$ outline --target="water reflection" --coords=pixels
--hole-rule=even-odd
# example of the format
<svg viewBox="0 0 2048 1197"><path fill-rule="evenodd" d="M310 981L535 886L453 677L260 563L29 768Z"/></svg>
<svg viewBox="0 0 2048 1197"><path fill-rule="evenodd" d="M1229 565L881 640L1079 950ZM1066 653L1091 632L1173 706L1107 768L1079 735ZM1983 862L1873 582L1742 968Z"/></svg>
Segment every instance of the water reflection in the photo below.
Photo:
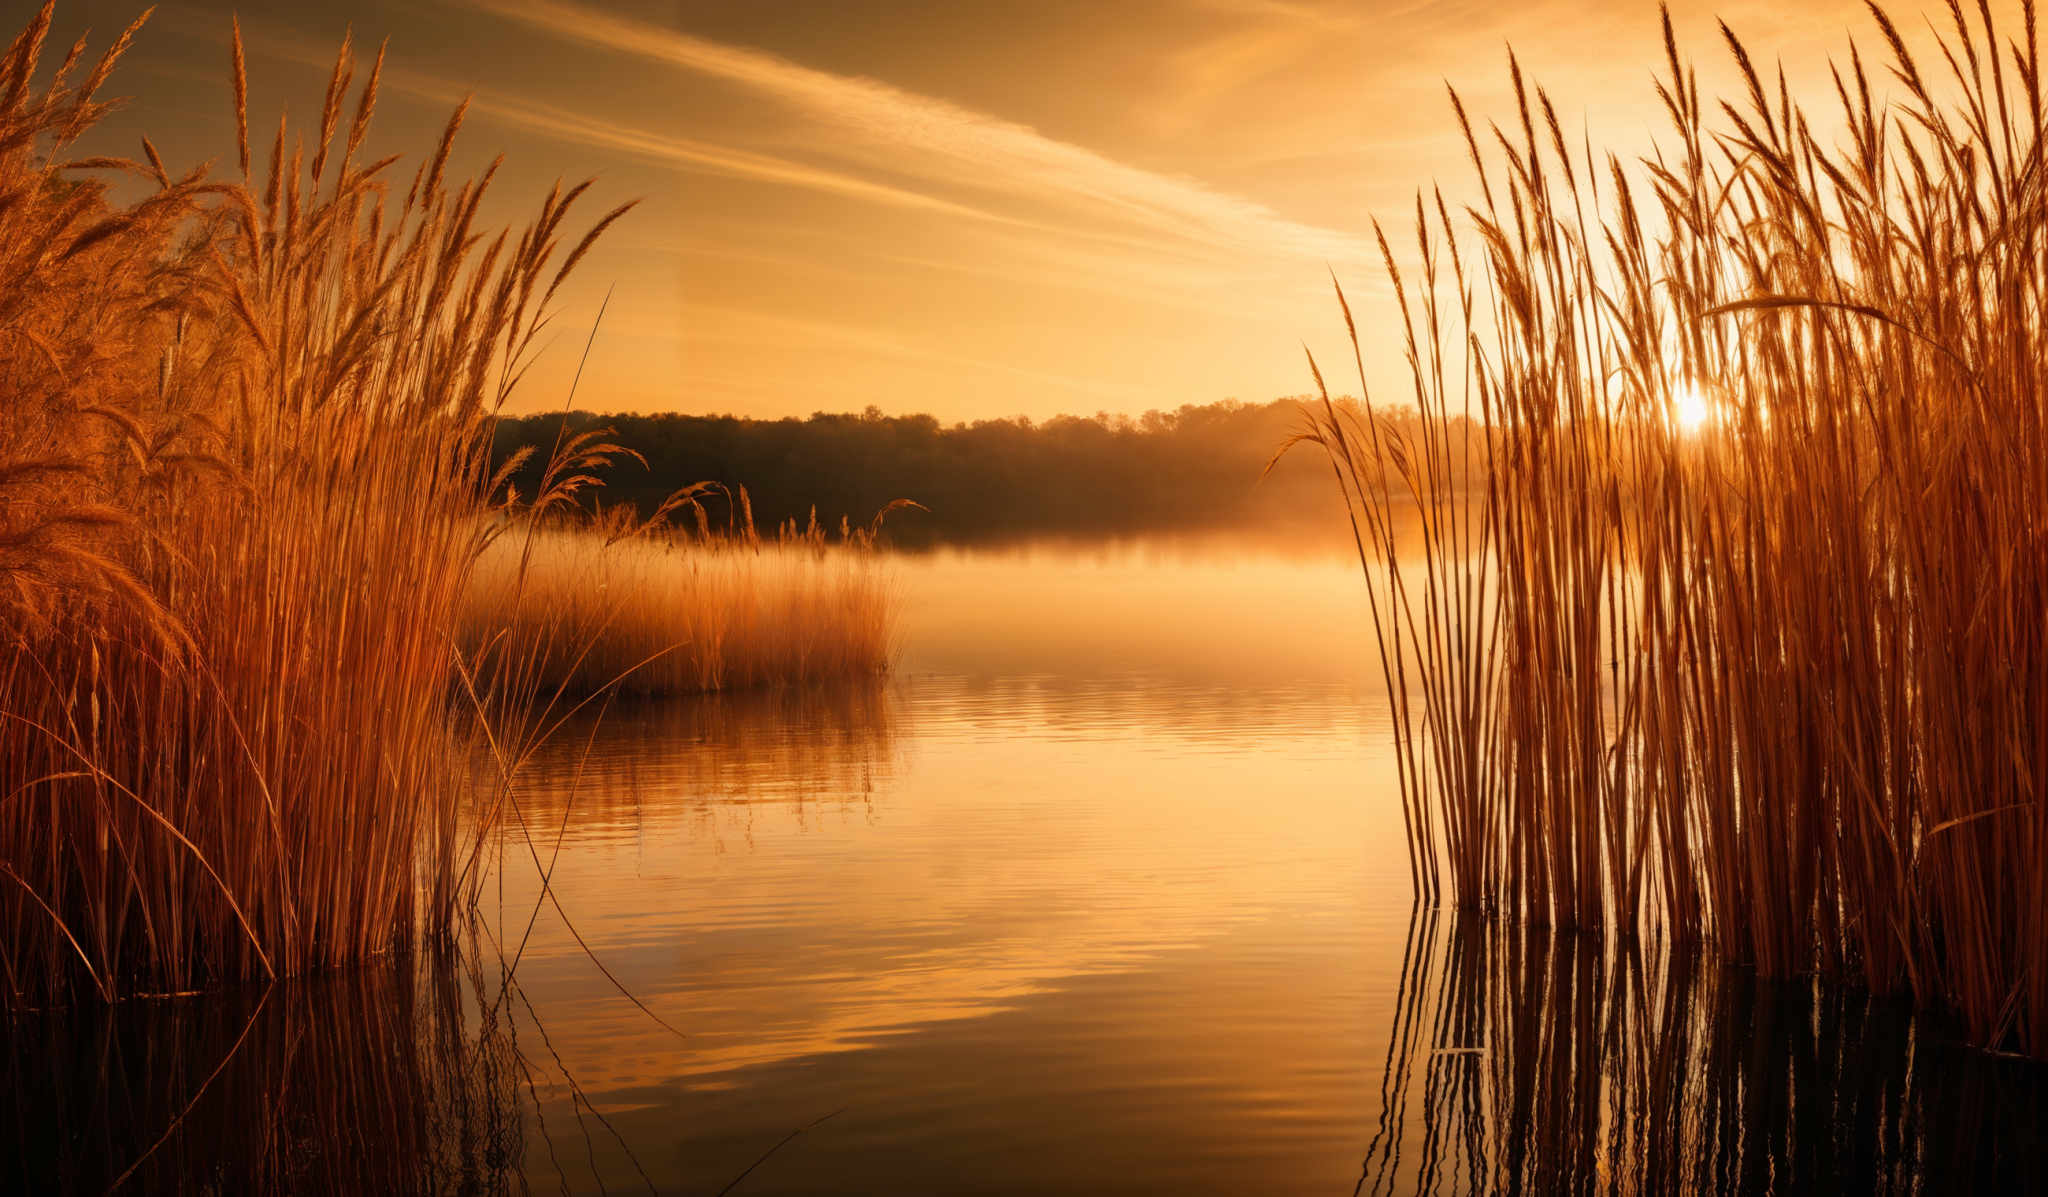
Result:
<svg viewBox="0 0 2048 1197"><path fill-rule="evenodd" d="M1307 915L1288 936L1327 930L1329 904L1404 866L1396 848L1362 875L1352 829L1399 816L1356 798L1370 722L1351 689L1323 684L1258 689L1125 676L924 676L814 699L795 695L703 696L607 712L601 724L561 737L527 777L536 824L565 835L554 888L585 938L602 944L604 965L689 1037L679 1043L616 999L552 910L542 909L522 967L568 1055L588 1061L593 1088L624 1090L658 1083L728 1088L744 1070L853 1050L957 1020L985 1018L1083 977L1138 969L1261 920ZM521 851L506 853L503 918L516 936L542 897ZM1279 775L1300 792L1282 809L1251 815L1246 801Z"/></svg>
<svg viewBox="0 0 2048 1197"><path fill-rule="evenodd" d="M662 821L694 821L697 832L715 835L734 824L744 829L756 808L788 811L800 824L822 804L838 812L867 808L898 767L898 701L894 688L880 679L860 679L811 687L766 689L664 699L640 698L589 705L563 724L525 766L520 775L522 804L544 831L572 822L578 839L640 829L650 810Z"/></svg>
<svg viewBox="0 0 2048 1197"><path fill-rule="evenodd" d="M1906 1006L1821 980L1774 983L1690 951L1604 950L1590 939L1484 921L1468 922L1418 914L1403 963L1402 998L1393 1020L1381 1112L1356 1192L1396 1193L1991 1192L2030 1191L2038 1181L2048 1109L2048 1082L2039 1065L1980 1053L1915 1019Z"/></svg>
<svg viewBox="0 0 2048 1197"><path fill-rule="evenodd" d="M126 1192L469 1193L507 1190L520 1171L527 1134L515 1087L527 1071L506 1018L488 1016L445 953L419 968L379 966L327 979L175 999L12 1015L0 1021L0 1190L36 1194L105 1193L118 1182Z"/></svg>

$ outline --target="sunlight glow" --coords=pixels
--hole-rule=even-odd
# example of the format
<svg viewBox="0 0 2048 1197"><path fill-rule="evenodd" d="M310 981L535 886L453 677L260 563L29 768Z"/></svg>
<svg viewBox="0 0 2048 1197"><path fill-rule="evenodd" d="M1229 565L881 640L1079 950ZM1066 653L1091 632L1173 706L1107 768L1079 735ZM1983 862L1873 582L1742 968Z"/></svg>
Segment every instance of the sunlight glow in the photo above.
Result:
<svg viewBox="0 0 2048 1197"><path fill-rule="evenodd" d="M1676 426L1680 431L1689 435L1698 433L1710 418L1711 412L1710 406L1699 384L1687 378L1674 384L1672 396L1672 417Z"/></svg>

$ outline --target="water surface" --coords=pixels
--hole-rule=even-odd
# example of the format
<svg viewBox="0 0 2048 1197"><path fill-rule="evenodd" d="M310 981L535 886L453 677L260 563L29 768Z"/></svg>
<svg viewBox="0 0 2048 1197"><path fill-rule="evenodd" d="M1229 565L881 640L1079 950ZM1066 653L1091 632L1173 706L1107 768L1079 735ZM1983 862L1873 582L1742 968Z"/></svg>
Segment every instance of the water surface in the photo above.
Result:
<svg viewBox="0 0 2048 1197"><path fill-rule="evenodd" d="M26 1189L95 1191L147 1152L137 1189L205 1188L732 1192L1456 1192L1938 1190L1948 1178L1995 1186L2028 1175L2042 1160L2039 1071L1959 1049L1890 1007L1808 984L1772 987L1698 961L1621 957L1586 944L1412 916L1400 816L1360 581L1340 556L1267 554L1236 545L1141 542L922 555L896 561L906 632L897 676L879 684L615 706L569 725L530 768L520 809L535 843L508 842L479 940L462 957L226 999L13 1021L0 1064L0 1152L12 1143ZM551 870L559 911L541 895L536 864Z"/></svg>
<svg viewBox="0 0 2048 1197"><path fill-rule="evenodd" d="M920 556L896 564L907 626L898 677L881 687L612 709L588 745L567 734L535 773L550 798L578 803L555 881L573 919L615 976L687 1036L672 1036L610 991L573 940L544 925L519 974L564 1058L628 1143L661 1142L661 1166L680 1191L714 1191L789 1132L829 1114L748 1176L746 1192L856 1188L1323 1190L1355 1180L1379 1089L1373 1042L1384 1036L1407 919L1406 861L1357 612L1359 585L1338 559L1287 560L1141 544ZM507 909L530 905L532 893L508 870ZM615 1177L568 1160L571 1184Z"/></svg>

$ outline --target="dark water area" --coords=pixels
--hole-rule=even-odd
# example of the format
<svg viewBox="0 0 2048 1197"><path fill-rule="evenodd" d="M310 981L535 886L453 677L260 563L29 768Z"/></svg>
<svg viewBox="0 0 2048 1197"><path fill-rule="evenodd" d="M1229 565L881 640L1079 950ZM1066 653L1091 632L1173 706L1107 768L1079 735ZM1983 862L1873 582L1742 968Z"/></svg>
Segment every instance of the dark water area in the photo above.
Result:
<svg viewBox="0 0 2048 1197"><path fill-rule="evenodd" d="M24 1193L176 1193L462 1193L516 1189L532 1119L514 1094L515 1047L505 1034L481 1033L474 1004L466 1012L455 961L444 957L408 967L368 968L344 976L209 994L203 999L132 1001L114 1008L17 1015L0 1028L0 1191Z"/></svg>
<svg viewBox="0 0 2048 1197"><path fill-rule="evenodd" d="M528 773L523 802L563 911L546 902L524 843L508 843L472 944L410 964L252 992L12 1017L0 1023L0 1190L44 1193L159 1192L1153 1193L2030 1192L2048 1154L2048 1068L1971 1051L1894 1005L1813 981L1771 984L1709 960L1647 948L1636 952L1412 909L1384 702L1377 696L1358 580L1340 557L1129 543L918 555L897 564L907 627L898 675L884 683L628 705L564 730Z"/></svg>
<svg viewBox="0 0 2048 1197"><path fill-rule="evenodd" d="M1583 938L1423 912L1413 926L1376 1133L1359 1179L1359 1192L1642 1193L2012 1193L2036 1191L2048 1142L2048 1078L2038 1063L1991 1056L1968 1047L1900 1004L1819 980L1770 981L1687 950L1609 949Z"/></svg>

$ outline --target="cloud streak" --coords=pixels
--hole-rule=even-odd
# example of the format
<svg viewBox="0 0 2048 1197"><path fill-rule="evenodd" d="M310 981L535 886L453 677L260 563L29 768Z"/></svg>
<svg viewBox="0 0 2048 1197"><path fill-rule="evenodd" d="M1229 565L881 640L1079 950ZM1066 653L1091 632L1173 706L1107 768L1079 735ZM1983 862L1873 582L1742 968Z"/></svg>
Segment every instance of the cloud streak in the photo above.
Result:
<svg viewBox="0 0 2048 1197"><path fill-rule="evenodd" d="M382 79L383 86L416 99L453 106L468 100L471 113L492 118L528 132L579 145L608 150L662 166L811 189L891 206L1017 227L1039 227L1030 222L979 207L781 157L595 119L551 105L518 100L490 91L480 91L416 71L386 66ZM291 39L252 33L246 39L252 47L280 59L322 68L331 64L332 56Z"/></svg>
<svg viewBox="0 0 2048 1197"><path fill-rule="evenodd" d="M928 407L951 419L1000 411L1118 410L1268 389L1261 354L1290 362L1296 329L1327 306L1322 261L1349 272L1371 258L1364 240L1296 219L1209 182L1142 168L1000 117L872 79L831 73L773 53L616 18L558 1L457 0L458 6L505 14L482 23L468 13L469 42L426 39L428 56L387 61L382 85L420 138L435 114L469 98L472 122L496 127L482 137L544 140L578 152L514 153L521 186L553 159L573 172L615 163L650 201L633 228L609 238L587 269L626 283L636 297L627 315L613 317L592 364L591 384L622 404L691 406L780 413L820 404ZM253 55L326 73L334 52L294 23L265 20L242 30ZM510 69L537 45L582 60L531 89ZM742 186L674 186L648 173L720 177ZM172 11L172 24L217 45L219 28ZM306 73L263 70L268 86ZM564 303L594 306L581 288Z"/></svg>
<svg viewBox="0 0 2048 1197"><path fill-rule="evenodd" d="M553 0L469 0L474 6L561 40L722 81L772 99L816 123L885 154L888 168L945 188L1034 198L1042 203L1084 205L1154 232L1209 246L1343 263L1371 259L1365 239L1287 218L1264 205L1216 190L1195 180L1147 170L1044 135L1029 127L879 81L818 70L781 57ZM853 145L839 139L820 148L846 153Z"/></svg>

